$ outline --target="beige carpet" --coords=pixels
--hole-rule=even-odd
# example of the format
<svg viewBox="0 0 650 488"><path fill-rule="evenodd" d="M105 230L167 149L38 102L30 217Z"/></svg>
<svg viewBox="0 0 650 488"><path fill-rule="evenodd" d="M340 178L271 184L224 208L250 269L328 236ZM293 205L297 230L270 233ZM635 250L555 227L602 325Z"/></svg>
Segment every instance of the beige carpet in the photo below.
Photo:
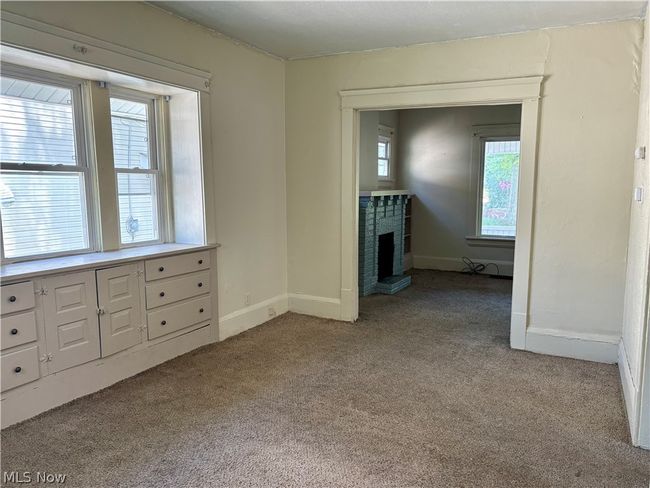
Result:
<svg viewBox="0 0 650 488"><path fill-rule="evenodd" d="M373 296L361 300L361 319L355 326L290 313L222 343L203 348L97 393L2 432L2 469L68 473L67 487L371 487L519 487L647 487L650 479L650 453L629 446L616 366L569 360L508 349L508 320L511 282L451 273L415 272L413 286L395 296Z"/></svg>

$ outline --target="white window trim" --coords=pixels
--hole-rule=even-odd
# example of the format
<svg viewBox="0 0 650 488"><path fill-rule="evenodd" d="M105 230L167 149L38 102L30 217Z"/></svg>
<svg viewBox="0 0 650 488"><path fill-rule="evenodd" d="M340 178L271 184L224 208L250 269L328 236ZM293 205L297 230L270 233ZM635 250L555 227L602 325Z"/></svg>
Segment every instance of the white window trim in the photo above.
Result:
<svg viewBox="0 0 650 488"><path fill-rule="evenodd" d="M167 172L164 164L167 158L163 155L166 151L165 136L162 132L164 112L161 108L160 104L162 97L155 95L124 88L109 86L109 98L113 97L147 104L148 110L147 118L148 122L150 165L150 169L130 169L112 167L115 179L115 194L119 223L119 192L117 180L118 173L139 174L149 174L154 176L156 180L156 194L157 214L156 223L158 230L158 239L129 243L121 243L121 230L118 225L118 238L121 248L126 248L152 245L167 242L169 228L167 207L168 195Z"/></svg>
<svg viewBox="0 0 650 488"><path fill-rule="evenodd" d="M386 176L379 175L377 166L377 178L380 183L389 183L395 181L394 161L395 149L395 130L391 127L380 124L378 126L378 136L377 141L382 143L382 139L389 144L389 152L387 160L388 164L388 175ZM377 165L378 165L379 156L377 157Z"/></svg>
<svg viewBox="0 0 650 488"><path fill-rule="evenodd" d="M57 257L90 253L98 251L98 235L95 214L96 199L94 182L96 170L88 156L87 141L86 137L87 129L85 117L85 108L86 102L83 87L84 80L25 67L3 63L1 67L3 76L62 87L72 90L72 98L73 118L75 134L75 151L78 164L74 166L67 166L43 164L33 164L25 165L17 163L1 163L2 170L65 172L79 172L84 174L85 204L82 209L85 214L86 230L88 237L88 247L69 251L36 254L7 259L4 254L4 246L1 219L0 223L0 261L5 264Z"/></svg>
<svg viewBox="0 0 650 488"><path fill-rule="evenodd" d="M469 184L469 194L475 196L474 205L468 205L468 234L465 239L469 245L487 247L501 247L514 248L516 237L508 236L494 236L481 234L483 176L484 166L484 147L486 141L520 140L520 124L496 124L490 125L474 126L472 138L472 160Z"/></svg>

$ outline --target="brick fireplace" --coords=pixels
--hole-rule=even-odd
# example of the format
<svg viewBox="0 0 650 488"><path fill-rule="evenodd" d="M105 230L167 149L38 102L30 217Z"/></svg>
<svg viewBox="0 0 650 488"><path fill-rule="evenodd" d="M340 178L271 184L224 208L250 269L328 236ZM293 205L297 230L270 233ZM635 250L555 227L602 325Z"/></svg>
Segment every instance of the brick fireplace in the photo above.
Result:
<svg viewBox="0 0 650 488"><path fill-rule="evenodd" d="M406 206L408 198L408 191L375 191L365 192L361 191L360 195L359 208L359 293L361 297L375 293L394 294L408 286L411 282L410 276L404 275L404 235Z"/></svg>

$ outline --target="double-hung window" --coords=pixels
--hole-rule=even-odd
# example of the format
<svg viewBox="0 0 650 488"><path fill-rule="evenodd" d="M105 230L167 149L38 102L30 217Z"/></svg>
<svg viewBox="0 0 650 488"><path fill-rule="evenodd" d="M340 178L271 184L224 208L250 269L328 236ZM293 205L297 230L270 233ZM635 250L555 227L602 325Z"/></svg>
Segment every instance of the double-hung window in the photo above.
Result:
<svg viewBox="0 0 650 488"><path fill-rule="evenodd" d="M2 260L13 260L26 257L49 256L89 251L94 249L93 229L90 223L92 197L90 193L92 186L85 151L81 95L81 81L33 71L27 73L20 70L2 69L0 100L0 210L2 230Z"/></svg>
<svg viewBox="0 0 650 488"><path fill-rule="evenodd" d="M478 199L478 228L480 237L512 238L516 237L516 226L520 149L520 142L518 137L487 137L481 139L481 158Z"/></svg>
<svg viewBox="0 0 650 488"><path fill-rule="evenodd" d="M111 94L110 103L114 165L116 176L119 212L120 239L122 246L161 241L160 225L162 209L160 194L160 176L156 138L156 114L154 97L120 91Z"/></svg>
<svg viewBox="0 0 650 488"><path fill-rule="evenodd" d="M392 163L393 143L393 129L382 125L379 126L378 143L378 153L377 172L378 180L391 180L393 173Z"/></svg>
<svg viewBox="0 0 650 488"><path fill-rule="evenodd" d="M170 242L179 239L185 242L204 242L203 195L198 103L198 92L147 81L147 93L140 91L142 80L124 75L119 86L100 81L77 78L34 68L3 63L0 80L0 262L7 263ZM192 220L175 229L171 216L176 212L181 215L192 213ZM68 74L88 73L85 68L61 64L61 70ZM188 185L172 196L171 181L177 177ZM99 78L111 76L109 71L94 72ZM174 137L184 139L176 145L169 142Z"/></svg>
<svg viewBox="0 0 650 488"><path fill-rule="evenodd" d="M388 179L390 175L390 149L391 143L390 138L383 136L379 136L378 143L378 177L382 179Z"/></svg>

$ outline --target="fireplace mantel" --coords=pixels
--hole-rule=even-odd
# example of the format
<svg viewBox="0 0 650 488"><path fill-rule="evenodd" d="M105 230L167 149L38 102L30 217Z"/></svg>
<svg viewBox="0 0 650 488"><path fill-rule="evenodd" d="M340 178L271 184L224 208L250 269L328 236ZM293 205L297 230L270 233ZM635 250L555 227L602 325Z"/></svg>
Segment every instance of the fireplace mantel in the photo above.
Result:
<svg viewBox="0 0 650 488"><path fill-rule="evenodd" d="M370 197L389 196L410 195L410 192L407 190L376 190L366 191L362 190L358 193L360 197Z"/></svg>

